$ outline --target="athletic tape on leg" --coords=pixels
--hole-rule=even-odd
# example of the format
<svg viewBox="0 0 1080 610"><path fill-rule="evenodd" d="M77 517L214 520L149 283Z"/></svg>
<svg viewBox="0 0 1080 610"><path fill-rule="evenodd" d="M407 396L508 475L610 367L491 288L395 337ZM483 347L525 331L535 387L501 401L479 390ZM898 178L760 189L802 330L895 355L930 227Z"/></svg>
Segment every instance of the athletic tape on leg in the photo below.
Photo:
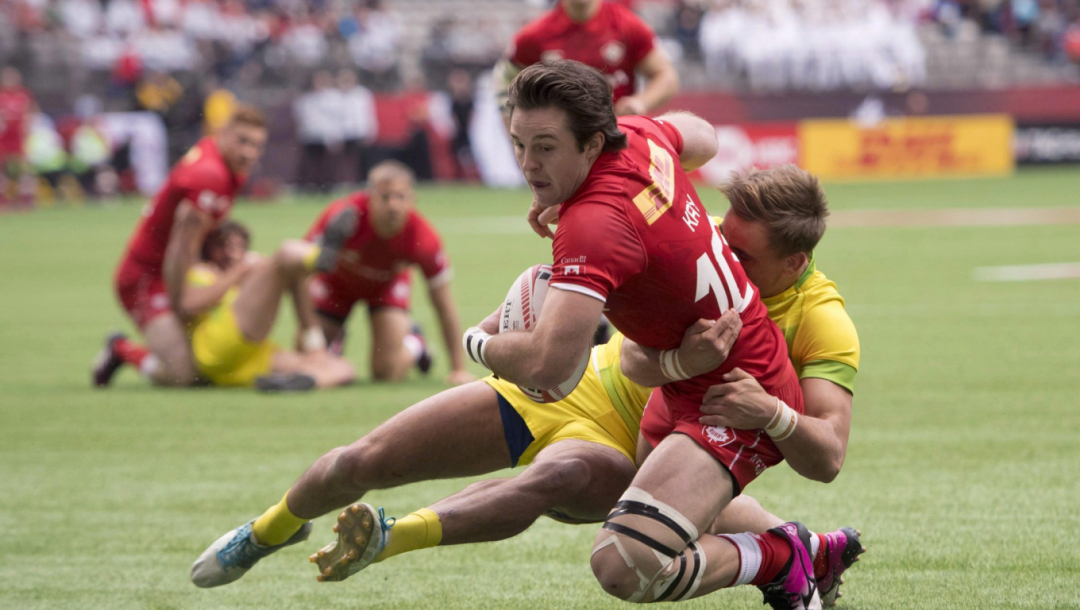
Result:
<svg viewBox="0 0 1080 610"><path fill-rule="evenodd" d="M694 571L689 583L679 594L680 598L695 591L701 579L704 555L693 541L698 537L697 527L680 513L639 488L630 488L613 510L603 528L610 533L593 548L593 555L610 545L614 546L628 567L638 578L638 589L626 600L635 603L646 603L659 600L673 593L689 567ZM664 526L680 538L683 545L691 544L691 548L673 549L625 524L613 523L611 519L623 516L633 519L648 519ZM656 560L659 569L642 569L647 560L652 558ZM623 544L623 540L632 540L640 544L628 547ZM691 566L687 565L687 554L692 554Z"/></svg>

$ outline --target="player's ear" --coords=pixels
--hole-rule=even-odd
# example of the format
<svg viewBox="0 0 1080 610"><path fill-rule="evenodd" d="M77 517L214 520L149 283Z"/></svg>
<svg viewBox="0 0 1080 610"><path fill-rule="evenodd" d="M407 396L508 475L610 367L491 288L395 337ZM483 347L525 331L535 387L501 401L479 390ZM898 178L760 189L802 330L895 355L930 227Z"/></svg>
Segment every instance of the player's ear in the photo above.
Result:
<svg viewBox="0 0 1080 610"><path fill-rule="evenodd" d="M788 256L785 261L788 272L794 273L800 270L809 261L805 252L799 252L798 253Z"/></svg>
<svg viewBox="0 0 1080 610"><path fill-rule="evenodd" d="M597 130L589 139L585 144L584 149L585 154L591 158L598 157L603 148L606 141L604 134Z"/></svg>

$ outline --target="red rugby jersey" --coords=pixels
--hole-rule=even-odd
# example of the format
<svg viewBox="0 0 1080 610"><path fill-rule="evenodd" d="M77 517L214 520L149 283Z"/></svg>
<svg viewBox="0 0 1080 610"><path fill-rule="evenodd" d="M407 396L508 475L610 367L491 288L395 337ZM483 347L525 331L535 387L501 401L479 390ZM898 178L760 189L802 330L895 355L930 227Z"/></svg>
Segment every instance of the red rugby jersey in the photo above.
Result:
<svg viewBox="0 0 1080 610"><path fill-rule="evenodd" d="M143 218L130 239L125 257L158 273L161 271L176 212L181 202L188 201L211 216L216 224L230 212L237 192L245 180L244 176L233 174L227 166L213 138L204 137L175 165L161 189L142 212Z"/></svg>
<svg viewBox="0 0 1080 610"><path fill-rule="evenodd" d="M34 105L33 99L28 90L22 87L0 89L0 154L21 154L29 128L28 122L30 113Z"/></svg>
<svg viewBox="0 0 1080 610"><path fill-rule="evenodd" d="M438 234L430 223L418 211L412 210L403 228L398 234L388 239L383 239L376 234L371 224L368 212L370 193L359 191L330 204L323 212L308 231L306 239L313 242L321 235L327 222L345 207L352 207L357 210L358 222L356 231L346 243L340 255L337 267L331 275L345 279L360 280L379 284L392 282L398 274L412 264L418 265L430 285L437 286L451 279L452 270Z"/></svg>
<svg viewBox="0 0 1080 610"><path fill-rule="evenodd" d="M721 376L737 366L757 378L765 388L774 387L794 376L783 335L767 316L767 310L739 263L703 207L678 158L684 144L680 133L671 125L645 117L621 117L617 123L628 138L628 147L620 152L602 154L579 189L560 208L560 219L553 246L554 264L551 286L582 293L604 301L606 315L616 328L638 344L658 349L678 348L687 328L700 318L715 319L732 306L740 312L744 327L726 362L717 370L705 376L662 386L672 408L697 408L707 387L722 382Z"/></svg>
<svg viewBox="0 0 1080 610"><path fill-rule="evenodd" d="M655 35L651 28L625 6L609 2L603 2L597 14L585 23L580 24L572 22L560 4L519 31L513 40L509 55L511 62L521 68L546 60L565 59L578 61L597 69L607 76L614 89L614 100L635 93L635 68L655 47Z"/></svg>

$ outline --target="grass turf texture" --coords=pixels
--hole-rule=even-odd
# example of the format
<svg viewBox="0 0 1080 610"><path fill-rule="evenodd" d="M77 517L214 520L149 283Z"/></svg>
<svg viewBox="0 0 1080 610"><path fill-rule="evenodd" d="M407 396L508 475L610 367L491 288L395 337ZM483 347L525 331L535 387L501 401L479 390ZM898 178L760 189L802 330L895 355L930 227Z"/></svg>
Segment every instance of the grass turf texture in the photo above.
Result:
<svg viewBox="0 0 1080 610"><path fill-rule="evenodd" d="M128 326L109 287L112 271L140 208L131 203L0 216L0 594L3 608L621 608L597 588L587 564L595 526L565 526L543 519L522 536L502 543L434 549L397 557L341 584L318 585L306 556L331 538L329 517L318 520L311 542L279 552L233 586L199 591L187 579L189 565L208 543L272 505L309 463L330 447L350 442L402 408L440 390L447 359L440 358L433 377L391 386L362 383L346 389L298 396L263 396L240 390L155 390L126 370L108 392L89 388L88 364L108 329ZM864 346L847 465L829 487L803 480L781 465L748 489L770 510L822 530L848 525L860 527L871 550L849 576L842 608L1079 608L1074 589L1080 577L1080 488L1076 481L1079 459L1080 280L982 284L971 279L974 266L1080 261L1078 226L974 228L851 228L830 230L817 254L819 265L842 289ZM521 269L550 255L546 244L523 228L526 193L465 188L422 188L419 206L443 231L457 274L453 287L465 326L489 313ZM1051 206L1076 205L1080 173L1054 169L998 180L841 185L827 188L834 209ZM300 236L322 207L322 201L293 199L275 205L241 204L234 214L253 229L255 249L268 253L283 238ZM468 481L442 481L371 494L368 500L399 516L462 488ZM683 604L687 608L759 608L758 591L746 587ZM348 353L366 370L366 315L353 319ZM422 290L415 297L416 315L438 348L437 326ZM285 308L276 335L282 342L292 335L291 313ZM723 212L719 194L702 189L709 210Z"/></svg>

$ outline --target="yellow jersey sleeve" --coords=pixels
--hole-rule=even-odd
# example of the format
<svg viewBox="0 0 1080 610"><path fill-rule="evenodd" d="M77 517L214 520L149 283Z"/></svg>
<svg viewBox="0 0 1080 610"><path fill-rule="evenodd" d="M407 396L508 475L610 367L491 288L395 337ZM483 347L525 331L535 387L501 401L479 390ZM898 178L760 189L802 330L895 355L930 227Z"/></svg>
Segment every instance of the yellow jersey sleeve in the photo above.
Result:
<svg viewBox="0 0 1080 610"><path fill-rule="evenodd" d="M821 300L805 310L791 350L792 360L800 365L799 378L821 378L831 381L853 393L854 378L859 365L860 351L858 335L839 295L835 295Z"/></svg>
<svg viewBox="0 0 1080 610"><path fill-rule="evenodd" d="M635 384L621 372L621 350L624 336L617 331L606 344L594 347L590 364L596 371L613 405L632 433L636 435L644 408L653 389Z"/></svg>
<svg viewBox="0 0 1080 610"><path fill-rule="evenodd" d="M217 274L210 269L202 265L194 265L188 272L186 279L187 283L194 286L203 287L213 286L217 279Z"/></svg>

